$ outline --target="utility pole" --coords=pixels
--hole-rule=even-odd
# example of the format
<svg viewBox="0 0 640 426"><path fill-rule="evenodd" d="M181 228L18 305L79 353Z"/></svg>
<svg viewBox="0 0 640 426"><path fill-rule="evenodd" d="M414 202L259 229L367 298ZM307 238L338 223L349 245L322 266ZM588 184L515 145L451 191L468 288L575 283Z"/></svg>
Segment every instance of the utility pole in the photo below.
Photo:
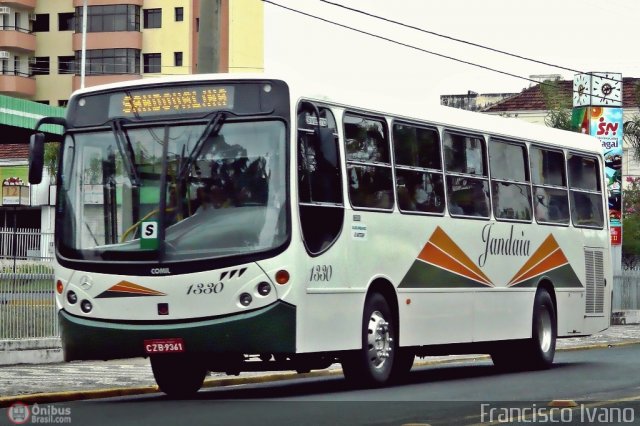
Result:
<svg viewBox="0 0 640 426"><path fill-rule="evenodd" d="M220 22L221 0L200 0L200 12L198 40L198 56L197 73L214 73L219 72L220 62Z"/></svg>
<svg viewBox="0 0 640 426"><path fill-rule="evenodd" d="M87 0L83 0L82 25L82 32L81 63L81 70L80 75L81 77L80 88L84 88L85 86L86 50L87 23L87 17L88 11L87 4Z"/></svg>

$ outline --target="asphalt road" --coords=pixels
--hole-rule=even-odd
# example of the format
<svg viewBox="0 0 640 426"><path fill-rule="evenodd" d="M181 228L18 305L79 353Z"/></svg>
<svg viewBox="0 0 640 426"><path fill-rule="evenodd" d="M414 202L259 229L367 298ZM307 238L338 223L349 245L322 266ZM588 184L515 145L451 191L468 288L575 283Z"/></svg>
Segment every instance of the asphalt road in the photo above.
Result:
<svg viewBox="0 0 640 426"><path fill-rule="evenodd" d="M506 373L496 370L489 360L416 368L406 382L391 387L376 389L359 389L349 386L340 375L224 388L203 389L194 400L171 400L161 394L42 405L38 407L39 416L49 415L51 422L61 423L61 418L68 418L71 424L94 425L176 425L400 425L412 423L436 425L483 424L496 424L508 414L512 424L526 424L547 422L570 424L640 424L640 344L627 347L559 352L554 367L546 371ZM577 407L551 409L548 405L551 400L575 400ZM0 424L8 424L6 408L0 414ZM35 420L36 406L31 406L31 422Z"/></svg>

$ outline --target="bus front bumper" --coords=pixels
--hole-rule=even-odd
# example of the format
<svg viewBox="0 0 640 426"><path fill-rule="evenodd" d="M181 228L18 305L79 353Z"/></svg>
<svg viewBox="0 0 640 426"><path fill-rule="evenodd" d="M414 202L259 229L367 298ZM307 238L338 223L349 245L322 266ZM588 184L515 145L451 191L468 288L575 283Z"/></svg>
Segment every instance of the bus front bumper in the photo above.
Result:
<svg viewBox="0 0 640 426"><path fill-rule="evenodd" d="M116 322L78 317L63 310L58 311L64 357L65 361L80 360L102 360L148 356L144 341L154 339L181 339L184 343L184 351L188 353L236 353L248 354L269 353L295 353L296 315L296 307L285 302L278 301L270 305L254 311L228 316L188 322L156 323Z"/></svg>

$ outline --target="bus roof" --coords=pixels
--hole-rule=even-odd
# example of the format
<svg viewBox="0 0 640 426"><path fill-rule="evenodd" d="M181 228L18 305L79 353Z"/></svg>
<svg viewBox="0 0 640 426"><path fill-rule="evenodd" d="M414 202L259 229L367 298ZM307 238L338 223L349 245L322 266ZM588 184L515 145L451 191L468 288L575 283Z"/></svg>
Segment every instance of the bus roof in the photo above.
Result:
<svg viewBox="0 0 640 426"><path fill-rule="evenodd" d="M105 90L116 90L122 88L172 83L223 80L284 80L290 88L292 100L297 101L302 98L336 106L352 111L389 116L410 121L425 122L438 126L443 126L462 131L489 134L494 136L539 142L559 147L602 154L601 142L595 137L579 133L551 128L543 125L530 123L514 118L497 116L426 103L422 104L404 102L401 98L380 97L380 90L385 91L382 85L379 91L370 91L373 95L344 95L332 98L320 93L321 83L315 83L312 90L305 87L299 78L290 79L267 74L239 73L217 73L215 74L196 74L168 76L106 84L77 90L72 94L71 98L84 94Z"/></svg>

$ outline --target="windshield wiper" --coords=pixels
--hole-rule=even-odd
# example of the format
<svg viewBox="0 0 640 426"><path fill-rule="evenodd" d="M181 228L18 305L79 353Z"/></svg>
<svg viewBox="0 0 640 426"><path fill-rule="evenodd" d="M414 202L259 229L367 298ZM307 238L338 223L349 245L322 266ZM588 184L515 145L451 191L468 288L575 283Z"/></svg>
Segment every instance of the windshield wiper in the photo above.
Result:
<svg viewBox="0 0 640 426"><path fill-rule="evenodd" d="M140 180L135 165L135 157L132 145L127 132L122 126L122 122L126 120L122 118L115 118L111 120L111 126L119 152L124 161L124 165L133 187L140 187Z"/></svg>
<svg viewBox="0 0 640 426"><path fill-rule="evenodd" d="M203 148L205 143L208 138L217 136L221 129L226 118L225 112L221 111L215 113L207 123L201 135L183 165L182 165L178 174L178 180L183 181L195 160L199 155Z"/></svg>

